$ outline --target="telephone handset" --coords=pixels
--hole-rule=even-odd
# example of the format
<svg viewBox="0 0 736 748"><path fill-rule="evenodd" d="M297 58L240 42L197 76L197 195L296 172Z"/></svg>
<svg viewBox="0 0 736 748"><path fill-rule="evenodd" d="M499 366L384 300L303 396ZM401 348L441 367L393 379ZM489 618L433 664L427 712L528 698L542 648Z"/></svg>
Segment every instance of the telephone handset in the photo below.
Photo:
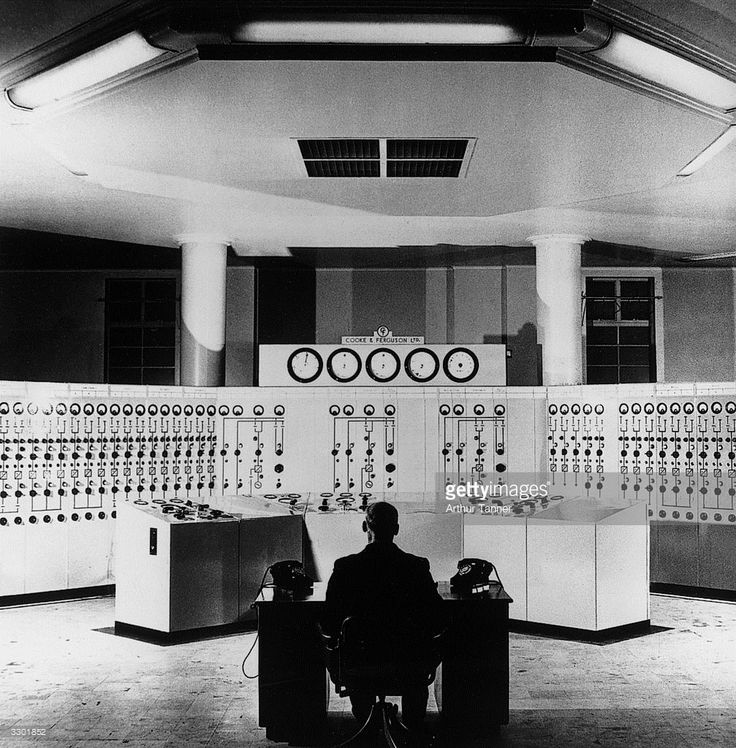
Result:
<svg viewBox="0 0 736 748"><path fill-rule="evenodd" d="M295 560L287 560L275 563L270 567L270 571L274 586L280 591L292 593L299 596L311 594L313 590L313 581L304 571L303 564Z"/></svg>
<svg viewBox="0 0 736 748"><path fill-rule="evenodd" d="M502 586L495 566L490 561L474 558L465 558L458 562L458 572L450 579L450 587L452 591L464 593L480 592L489 589L491 584ZM494 572L497 578L491 581L490 577Z"/></svg>

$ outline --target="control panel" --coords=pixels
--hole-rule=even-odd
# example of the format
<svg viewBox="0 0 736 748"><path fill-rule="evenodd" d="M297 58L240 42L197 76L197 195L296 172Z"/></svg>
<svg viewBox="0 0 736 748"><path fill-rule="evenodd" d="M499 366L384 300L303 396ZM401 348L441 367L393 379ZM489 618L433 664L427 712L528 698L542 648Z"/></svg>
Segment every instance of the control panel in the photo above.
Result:
<svg viewBox="0 0 736 748"><path fill-rule="evenodd" d="M159 514L165 526L217 522L222 513L235 514L213 498L260 496L295 513L332 514L358 511L377 495L435 505L447 482L548 482L548 497L583 497L628 503L645 502L653 522L652 553L659 565L652 578L691 580L692 576L673 577L668 570L687 547L699 573L704 586L728 585L736 528L736 386L727 384L637 385L533 388L479 387L307 386L210 389L0 382L0 596L101 585L114 581L114 521L122 503ZM541 506L542 497L512 496L512 513L527 513Z"/></svg>

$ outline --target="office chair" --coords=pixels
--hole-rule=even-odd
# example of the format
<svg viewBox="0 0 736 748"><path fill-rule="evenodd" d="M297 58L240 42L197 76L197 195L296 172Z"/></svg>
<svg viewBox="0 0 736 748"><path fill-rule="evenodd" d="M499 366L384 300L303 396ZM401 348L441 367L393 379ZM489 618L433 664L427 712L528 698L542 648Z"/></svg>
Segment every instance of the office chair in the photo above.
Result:
<svg viewBox="0 0 736 748"><path fill-rule="evenodd" d="M374 729L390 748L400 748L395 736L401 736L402 743L419 737L398 718L398 706L386 702L386 696L403 694L412 687L428 687L434 680L437 667L441 661L440 644L444 632L433 636L410 630L399 630L395 627L355 617L348 617L343 622L338 636L330 636L321 631L331 677L337 694L343 697L353 692L372 694L374 698L369 715L358 731L334 748L344 748L358 743Z"/></svg>

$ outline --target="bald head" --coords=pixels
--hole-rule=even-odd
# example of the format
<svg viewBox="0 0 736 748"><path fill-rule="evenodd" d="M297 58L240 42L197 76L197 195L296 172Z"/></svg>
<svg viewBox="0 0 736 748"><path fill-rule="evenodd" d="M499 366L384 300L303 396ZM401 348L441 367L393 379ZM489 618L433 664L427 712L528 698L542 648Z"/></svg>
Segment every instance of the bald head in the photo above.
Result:
<svg viewBox="0 0 736 748"><path fill-rule="evenodd" d="M369 542L391 542L398 532L399 528L398 519L398 512L395 506L387 502L376 502L369 505L366 510L363 526L364 531L368 533L369 537Z"/></svg>

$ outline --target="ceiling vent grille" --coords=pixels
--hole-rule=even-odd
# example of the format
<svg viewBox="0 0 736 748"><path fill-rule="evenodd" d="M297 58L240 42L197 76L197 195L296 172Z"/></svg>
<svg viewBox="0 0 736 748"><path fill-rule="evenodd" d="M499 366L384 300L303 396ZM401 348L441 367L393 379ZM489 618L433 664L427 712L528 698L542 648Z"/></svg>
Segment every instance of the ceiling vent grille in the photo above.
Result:
<svg viewBox="0 0 736 748"><path fill-rule="evenodd" d="M380 148L378 139L307 139L298 141L300 150L308 176L313 177L351 178L380 176Z"/></svg>
<svg viewBox="0 0 736 748"><path fill-rule="evenodd" d="M397 139L376 138L372 139L295 139L308 177L349 178L369 177L376 178L457 178L465 175L475 143L475 138L451 139Z"/></svg>
<svg viewBox="0 0 736 748"><path fill-rule="evenodd" d="M393 177L414 178L429 177L456 178L460 175L460 171L462 166L462 161L431 161L401 160L393 161L389 160L387 163L387 177Z"/></svg>
<svg viewBox="0 0 736 748"><path fill-rule="evenodd" d="M468 143L468 139L456 140L398 140L388 139L387 144L387 159L421 159L425 160L454 159L462 161L465 155Z"/></svg>

